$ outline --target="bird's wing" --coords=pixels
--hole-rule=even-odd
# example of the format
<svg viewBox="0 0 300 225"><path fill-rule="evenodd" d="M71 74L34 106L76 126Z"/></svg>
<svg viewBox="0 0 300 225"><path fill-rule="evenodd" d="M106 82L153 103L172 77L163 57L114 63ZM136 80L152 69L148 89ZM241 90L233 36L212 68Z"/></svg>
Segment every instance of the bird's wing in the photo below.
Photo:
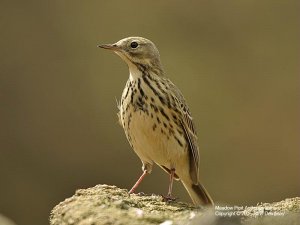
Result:
<svg viewBox="0 0 300 225"><path fill-rule="evenodd" d="M199 159L200 161L199 152L199 148L197 142L197 135L193 120L193 119L190 112L185 100L183 96L177 87L170 81L169 82L169 87L175 97L175 103L178 109L179 109L180 117L180 122L184 131L187 141L189 144L189 152L190 174L193 182L196 184L198 183L198 177Z"/></svg>

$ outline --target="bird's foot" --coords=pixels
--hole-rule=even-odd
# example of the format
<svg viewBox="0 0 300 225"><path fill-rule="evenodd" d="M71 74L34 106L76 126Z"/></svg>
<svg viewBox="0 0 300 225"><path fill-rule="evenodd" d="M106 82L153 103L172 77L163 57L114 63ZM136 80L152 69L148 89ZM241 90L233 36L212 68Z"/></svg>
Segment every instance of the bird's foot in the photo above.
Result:
<svg viewBox="0 0 300 225"><path fill-rule="evenodd" d="M179 198L173 197L171 195L163 196L162 194L163 201L169 203L174 202Z"/></svg>

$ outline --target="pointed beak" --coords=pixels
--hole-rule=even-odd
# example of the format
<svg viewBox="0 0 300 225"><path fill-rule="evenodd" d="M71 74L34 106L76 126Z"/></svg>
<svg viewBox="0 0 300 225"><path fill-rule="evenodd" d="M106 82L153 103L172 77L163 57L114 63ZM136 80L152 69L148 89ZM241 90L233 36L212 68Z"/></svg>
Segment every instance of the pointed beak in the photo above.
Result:
<svg viewBox="0 0 300 225"><path fill-rule="evenodd" d="M121 50L120 47L119 47L115 44L104 44L96 46L104 49L106 49L116 51L120 51Z"/></svg>

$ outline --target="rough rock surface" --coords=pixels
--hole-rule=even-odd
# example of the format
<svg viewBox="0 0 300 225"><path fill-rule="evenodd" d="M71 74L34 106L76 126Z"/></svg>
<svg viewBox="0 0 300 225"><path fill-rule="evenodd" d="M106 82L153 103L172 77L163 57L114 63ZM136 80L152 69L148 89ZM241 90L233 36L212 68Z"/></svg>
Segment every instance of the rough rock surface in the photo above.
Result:
<svg viewBox="0 0 300 225"><path fill-rule="evenodd" d="M129 195L127 190L119 188L115 186L103 185L98 185L91 188L79 190L74 195L55 206L50 215L50 225L120 225L126 224L135 225L152 225L156 224L169 225L181 225L185 224L194 225L199 224L203 225L210 224L247 224L251 225L266 224L300 224L300 198L298 197L275 203L266 203L240 210L231 210L240 212L238 216L236 215L229 216L231 211L212 208L201 208L180 202L172 202L170 203L164 202L162 196L152 195L133 194ZM216 214L216 212L227 213L227 216L221 216Z"/></svg>

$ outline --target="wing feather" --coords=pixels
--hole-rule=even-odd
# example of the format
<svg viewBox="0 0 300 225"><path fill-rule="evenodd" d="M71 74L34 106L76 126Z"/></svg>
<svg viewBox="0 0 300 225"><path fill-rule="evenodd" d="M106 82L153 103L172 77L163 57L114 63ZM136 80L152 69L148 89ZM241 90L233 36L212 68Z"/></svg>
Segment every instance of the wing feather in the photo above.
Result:
<svg viewBox="0 0 300 225"><path fill-rule="evenodd" d="M178 109L180 116L180 122L185 134L185 136L189 145L188 151L189 149L190 163L190 174L193 181L196 185L198 182L198 174L200 157L199 156L199 149L197 141L197 135L193 119L190 112L185 100L183 96L177 87L169 80L168 79L169 87L169 88L175 98L174 97L176 108Z"/></svg>

